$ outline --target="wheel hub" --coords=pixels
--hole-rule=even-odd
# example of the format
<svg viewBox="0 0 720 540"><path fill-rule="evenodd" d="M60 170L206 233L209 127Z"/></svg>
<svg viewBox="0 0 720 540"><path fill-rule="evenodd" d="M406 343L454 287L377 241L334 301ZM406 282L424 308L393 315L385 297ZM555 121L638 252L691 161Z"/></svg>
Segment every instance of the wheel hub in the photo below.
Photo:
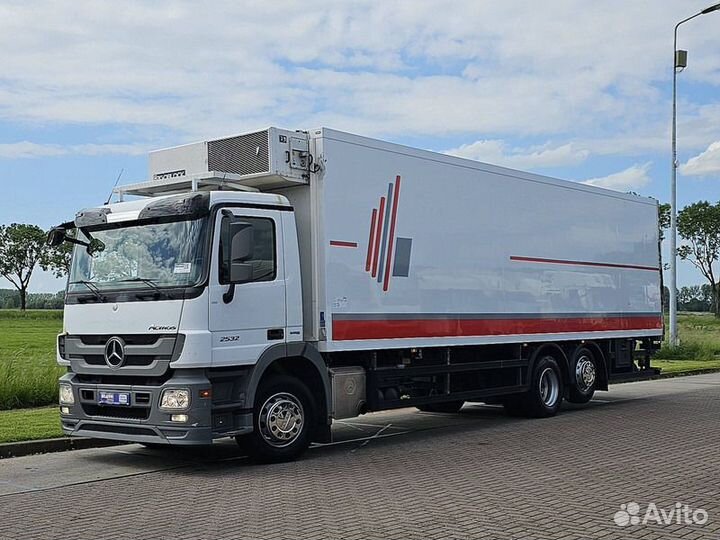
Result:
<svg viewBox="0 0 720 540"><path fill-rule="evenodd" d="M575 372L576 376L576 382L577 386L580 390L585 392L591 389L595 383L596 377L596 371L594 362L587 356L583 356L578 359Z"/></svg>
<svg viewBox="0 0 720 540"><path fill-rule="evenodd" d="M259 416L259 426L261 434L268 444L277 447L283 447L292 444L301 433L304 422L304 410L300 401L296 396L288 393L278 393L269 397L261 408Z"/></svg>
<svg viewBox="0 0 720 540"><path fill-rule="evenodd" d="M548 407L553 407L557 402L559 395L559 389L560 387L558 375L551 367L546 367L542 372L539 378L539 390L541 399L544 405Z"/></svg>

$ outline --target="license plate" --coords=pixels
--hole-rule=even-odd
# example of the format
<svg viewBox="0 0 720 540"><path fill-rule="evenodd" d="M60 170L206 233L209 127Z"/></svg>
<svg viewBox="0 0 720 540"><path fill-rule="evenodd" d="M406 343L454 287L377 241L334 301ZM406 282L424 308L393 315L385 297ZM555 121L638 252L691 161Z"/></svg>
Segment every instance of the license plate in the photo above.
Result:
<svg viewBox="0 0 720 540"><path fill-rule="evenodd" d="M130 393L118 392L106 392L100 391L98 394L98 404L103 405L107 405L130 406L131 404Z"/></svg>

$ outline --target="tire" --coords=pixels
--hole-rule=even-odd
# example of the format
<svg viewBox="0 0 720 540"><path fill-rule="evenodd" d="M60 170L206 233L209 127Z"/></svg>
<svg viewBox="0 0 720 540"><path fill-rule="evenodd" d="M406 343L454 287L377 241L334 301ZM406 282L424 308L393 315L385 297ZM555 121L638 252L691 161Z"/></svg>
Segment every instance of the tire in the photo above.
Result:
<svg viewBox="0 0 720 540"><path fill-rule="evenodd" d="M253 433L235 438L239 445L255 461L267 463L290 461L300 456L310 445L310 434L315 424L316 408L310 392L304 384L295 378L287 377L273 377L261 384L256 396L253 417Z"/></svg>
<svg viewBox="0 0 720 540"><path fill-rule="evenodd" d="M562 403L563 397L563 379L562 372L555 358L551 355L544 355L537 360L533 368L529 390L525 394L509 396L503 402L506 412L512 416L524 416L534 418L544 418L556 415Z"/></svg>
<svg viewBox="0 0 720 540"><path fill-rule="evenodd" d="M598 372L598 363L593 353L588 349L584 347L579 347L573 355L573 360L571 364L570 381L568 392L568 401L577 404L584 404L589 402L592 398L595 392L597 386Z"/></svg>
<svg viewBox="0 0 720 540"><path fill-rule="evenodd" d="M417 406L416 408L421 411L425 412L448 413L458 413L466 401L460 400L458 401L452 401L437 403L426 404Z"/></svg>

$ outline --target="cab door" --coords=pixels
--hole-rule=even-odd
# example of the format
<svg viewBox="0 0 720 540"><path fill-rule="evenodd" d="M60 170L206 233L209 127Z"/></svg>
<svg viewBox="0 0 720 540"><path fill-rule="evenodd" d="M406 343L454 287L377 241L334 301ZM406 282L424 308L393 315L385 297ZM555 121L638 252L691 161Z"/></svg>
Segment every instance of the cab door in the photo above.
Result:
<svg viewBox="0 0 720 540"><path fill-rule="evenodd" d="M213 244L213 257L209 282L209 324L212 337L212 366L254 364L267 347L280 343L285 343L287 336L286 320L285 267L282 254L283 232L280 212L248 208L225 208L216 215ZM252 226L252 256L244 261L252 267L250 281L234 285L234 293L230 299L229 269L226 260L228 247L222 231L226 230L229 222L238 218Z"/></svg>

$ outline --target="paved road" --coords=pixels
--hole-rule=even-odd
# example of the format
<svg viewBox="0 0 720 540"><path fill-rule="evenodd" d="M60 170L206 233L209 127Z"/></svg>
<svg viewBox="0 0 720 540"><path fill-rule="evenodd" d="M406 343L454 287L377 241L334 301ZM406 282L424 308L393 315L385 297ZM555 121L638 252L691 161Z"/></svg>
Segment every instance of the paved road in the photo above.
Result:
<svg viewBox="0 0 720 540"><path fill-rule="evenodd" d="M569 406L553 419L531 420L508 418L496 407L468 404L459 415L444 415L405 410L374 414L336 424L334 431L338 443L315 447L299 462L269 466L251 465L230 442L202 452L156 451L132 445L0 460L0 539L134 539L167 538L178 539L403 538L573 539L648 538L720 538L720 374L617 385L583 408ZM657 522L678 503L689 504L703 523L678 524L673 513L670 526ZM631 501L640 504L636 516L620 513L617 519L643 518L651 502L657 506L648 524L617 526L613 516Z"/></svg>

